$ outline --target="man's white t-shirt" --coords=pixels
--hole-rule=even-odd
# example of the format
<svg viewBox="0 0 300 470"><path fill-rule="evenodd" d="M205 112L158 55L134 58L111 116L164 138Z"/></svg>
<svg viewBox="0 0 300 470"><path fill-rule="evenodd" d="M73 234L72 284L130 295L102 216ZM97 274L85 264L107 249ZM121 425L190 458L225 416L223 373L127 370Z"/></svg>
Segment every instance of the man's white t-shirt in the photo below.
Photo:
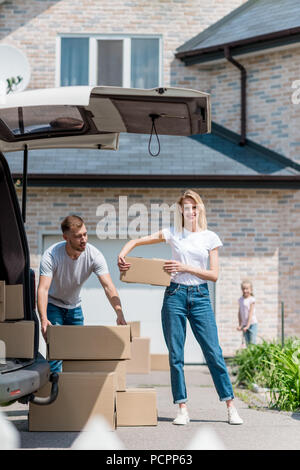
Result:
<svg viewBox="0 0 300 470"><path fill-rule="evenodd" d="M252 317L251 320L251 325L257 323L257 319L255 309L255 300L254 296L250 295L250 296L246 298L242 296L239 300L240 317L241 317L242 326L246 326L248 321L250 308L251 304L254 304Z"/></svg>
<svg viewBox="0 0 300 470"><path fill-rule="evenodd" d="M66 242L62 241L53 245L46 250L42 257L40 265L40 275L52 277L52 281L48 293L48 301L57 306L69 309L73 309L80 305L81 301L80 296L80 291L83 284L89 277L94 272L97 276L109 273L106 261L102 253L96 248L88 243L85 249L76 260L72 259L66 252Z"/></svg>
<svg viewBox="0 0 300 470"><path fill-rule="evenodd" d="M195 232L191 232L183 228L182 232L175 232L174 226L170 229L166 228L162 229L163 236L168 244L170 244L172 251L172 259L207 271L209 264L209 252L213 249L223 245L218 235L212 231L206 230ZM172 282L187 285L198 285L208 282L194 275L184 272L180 272L172 275Z"/></svg>

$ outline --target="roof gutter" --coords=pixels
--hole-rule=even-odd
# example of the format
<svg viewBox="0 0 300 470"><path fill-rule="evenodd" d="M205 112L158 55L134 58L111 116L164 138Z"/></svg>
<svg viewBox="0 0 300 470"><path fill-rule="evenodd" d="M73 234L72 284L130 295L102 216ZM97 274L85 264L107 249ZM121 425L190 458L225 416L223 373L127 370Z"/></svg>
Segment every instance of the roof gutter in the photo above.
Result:
<svg viewBox="0 0 300 470"><path fill-rule="evenodd" d="M28 187L68 187L72 188L76 187L85 188L124 188L128 189L133 188L181 188L185 187L212 188L227 188L280 189L300 189L300 176L270 175L261 174L257 175L193 175L189 174L185 175L179 174L168 175L156 174L158 175L140 174L130 175L116 174L36 174L32 173L28 175ZM22 174L14 173L12 176L17 188L21 188Z"/></svg>
<svg viewBox="0 0 300 470"><path fill-rule="evenodd" d="M247 47L253 50L258 50L266 48L280 46L279 42L288 42L290 44L295 43L300 41L300 27L296 27L274 32L239 40L207 47L194 49L183 51L178 51L175 55L175 57L183 61L188 65L195 63L206 62L205 56L210 58L207 60L212 60L211 55L223 51L226 46L234 49L234 53L248 53Z"/></svg>
<svg viewBox="0 0 300 470"><path fill-rule="evenodd" d="M233 58L231 54L231 50L229 46L224 46L224 55L227 60L240 70L241 74L241 86L240 84L241 92L241 131L239 145L243 146L246 142L246 88L247 72L244 66L238 62Z"/></svg>

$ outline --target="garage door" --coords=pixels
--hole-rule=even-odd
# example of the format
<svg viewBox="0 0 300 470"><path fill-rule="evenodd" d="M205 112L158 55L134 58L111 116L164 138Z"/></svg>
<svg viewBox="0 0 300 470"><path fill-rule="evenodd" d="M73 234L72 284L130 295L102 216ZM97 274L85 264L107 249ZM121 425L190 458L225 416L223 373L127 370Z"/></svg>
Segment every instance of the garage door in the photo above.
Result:
<svg viewBox="0 0 300 470"><path fill-rule="evenodd" d="M118 290L122 304L125 317L127 321L141 321L141 336L151 337L151 353L155 354L162 353L167 353L162 331L160 315L164 292L165 287L152 286L137 284L130 284L124 283L119 280L119 272L116 261L117 256L125 242L124 240L99 240L96 236L90 235L88 241L102 251L107 261L112 279ZM96 276L92 275L85 283L81 292L82 304L86 325L91 324L115 324L115 313L110 305L100 284ZM185 350L185 363L203 363L204 359L200 348L193 335L189 324L188 323ZM162 243L157 245L140 247L135 248L131 255L136 256L153 257L170 259L171 255L171 251L169 245ZM45 235L43 238L43 251L53 244L62 240L61 235ZM212 302L214 306L214 283L210 284Z"/></svg>

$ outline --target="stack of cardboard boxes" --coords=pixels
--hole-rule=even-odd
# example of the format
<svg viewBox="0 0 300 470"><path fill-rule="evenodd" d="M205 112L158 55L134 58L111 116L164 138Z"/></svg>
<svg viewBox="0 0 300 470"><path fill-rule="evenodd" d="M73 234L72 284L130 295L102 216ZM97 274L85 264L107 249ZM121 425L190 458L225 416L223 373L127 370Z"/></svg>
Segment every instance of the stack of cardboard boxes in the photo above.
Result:
<svg viewBox="0 0 300 470"><path fill-rule="evenodd" d="M153 371L167 371L170 369L169 364L169 358L168 354L150 354L150 338L140 336L140 324L139 320L134 322L127 322L131 327L131 359L127 361L127 374L147 374Z"/></svg>
<svg viewBox="0 0 300 470"><path fill-rule="evenodd" d="M169 362L169 358L168 354L151 354L151 370L154 371L166 371L170 370Z"/></svg>
<svg viewBox="0 0 300 470"><path fill-rule="evenodd" d="M6 285L5 281L1 280L0 283L0 339L5 345L5 354L6 358L30 359L34 359L34 337L35 325L33 321L28 321L24 320L23 293L23 285Z"/></svg>
<svg viewBox="0 0 300 470"><path fill-rule="evenodd" d="M118 426L136 426L157 425L156 389L144 388L126 388L126 373L149 373L151 368L150 338L140 338L139 322L131 322L131 325L117 326L49 326L47 334L48 360L63 360L63 372L59 374L59 391L57 399L49 405L42 406L30 403L29 410L29 431L81 431L91 417L98 414L102 415L114 430ZM6 357L30 359L34 357L34 331L35 325L33 321L24 321L23 300L23 286L6 286L4 281L0 281L0 339L6 343ZM134 282L158 285L170 285L170 275L163 271L164 260L146 260L142 258L130 258L132 265L129 271L121 276L123 282ZM35 393L40 396L48 396L51 390L49 383Z"/></svg>
<svg viewBox="0 0 300 470"><path fill-rule="evenodd" d="M140 322L136 321L137 322L128 322L131 328L131 359L127 361L127 374L146 374L150 373L151 368L150 349L150 337L140 337Z"/></svg>
<svg viewBox="0 0 300 470"><path fill-rule="evenodd" d="M157 416L156 393L155 389L126 389L126 366L131 356L130 325L122 326L114 326L91 325L87 326L49 326L47 336L48 360L63 360L63 372L59 374L59 392L56 401L49 405L43 406L30 404L29 411L29 431L80 431L91 417L98 414L102 415L113 430L117 426L157 425ZM50 391L50 383L37 392L41 396L47 396Z"/></svg>

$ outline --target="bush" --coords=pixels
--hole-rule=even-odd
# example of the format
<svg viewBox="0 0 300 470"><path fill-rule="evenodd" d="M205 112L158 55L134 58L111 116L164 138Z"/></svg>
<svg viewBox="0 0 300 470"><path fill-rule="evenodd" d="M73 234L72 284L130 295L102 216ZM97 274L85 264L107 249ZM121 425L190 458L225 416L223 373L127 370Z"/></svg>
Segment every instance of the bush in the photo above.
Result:
<svg viewBox="0 0 300 470"><path fill-rule="evenodd" d="M242 384L251 388L251 384L255 383L261 387L270 389L269 407L275 408L287 411L296 411L300 409L300 339L296 338L290 338L285 341L283 348L280 343L275 341L271 342L264 341L260 344L256 345L249 345L248 348L238 351L232 361L232 364L237 367L237 384Z"/></svg>

